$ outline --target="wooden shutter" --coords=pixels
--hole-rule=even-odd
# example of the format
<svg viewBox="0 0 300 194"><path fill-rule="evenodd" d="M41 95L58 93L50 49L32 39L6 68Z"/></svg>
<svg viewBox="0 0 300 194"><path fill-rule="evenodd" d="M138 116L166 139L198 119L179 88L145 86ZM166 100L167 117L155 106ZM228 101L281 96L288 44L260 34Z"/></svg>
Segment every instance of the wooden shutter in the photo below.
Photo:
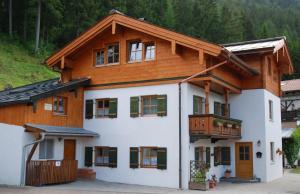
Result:
<svg viewBox="0 0 300 194"><path fill-rule="evenodd" d="M214 102L214 114L218 115L218 102Z"/></svg>
<svg viewBox="0 0 300 194"><path fill-rule="evenodd" d="M200 148L199 147L195 147L195 160L198 161L199 161L200 153Z"/></svg>
<svg viewBox="0 0 300 194"><path fill-rule="evenodd" d="M93 100L86 100L85 103L85 118L88 119L92 119L93 117L93 108L94 104Z"/></svg>
<svg viewBox="0 0 300 194"><path fill-rule="evenodd" d="M222 147L221 150L221 164L224 165L230 165L231 161L230 160L230 147Z"/></svg>
<svg viewBox="0 0 300 194"><path fill-rule="evenodd" d="M91 167L93 163L92 164L93 160L93 147L85 147L85 166L87 167Z"/></svg>
<svg viewBox="0 0 300 194"><path fill-rule="evenodd" d="M118 107L117 109L118 99L116 98L113 98L109 99L109 118L115 118L117 117L117 113Z"/></svg>
<svg viewBox="0 0 300 194"><path fill-rule="evenodd" d="M157 98L157 115L160 116L167 116L167 95L158 95Z"/></svg>
<svg viewBox="0 0 300 194"><path fill-rule="evenodd" d="M115 147L110 147L109 150L109 167L114 168L118 167L117 166L117 148Z"/></svg>
<svg viewBox="0 0 300 194"><path fill-rule="evenodd" d="M139 166L139 148L137 147L130 147L130 168L138 168Z"/></svg>
<svg viewBox="0 0 300 194"><path fill-rule="evenodd" d="M206 147L206 164L209 168L210 166L211 155L210 152L210 147Z"/></svg>
<svg viewBox="0 0 300 194"><path fill-rule="evenodd" d="M225 104L221 104L221 116L225 116Z"/></svg>
<svg viewBox="0 0 300 194"><path fill-rule="evenodd" d="M193 98L193 114L196 115L194 114L199 114L200 111L198 109L199 105L198 107L198 97L194 95Z"/></svg>
<svg viewBox="0 0 300 194"><path fill-rule="evenodd" d="M158 148L157 151L157 169L161 169L162 170L167 169L167 148Z"/></svg>
<svg viewBox="0 0 300 194"><path fill-rule="evenodd" d="M214 147L214 166L216 166L220 165L220 148L218 147Z"/></svg>
<svg viewBox="0 0 300 194"><path fill-rule="evenodd" d="M138 117L139 115L139 97L131 97L130 100L130 117Z"/></svg>

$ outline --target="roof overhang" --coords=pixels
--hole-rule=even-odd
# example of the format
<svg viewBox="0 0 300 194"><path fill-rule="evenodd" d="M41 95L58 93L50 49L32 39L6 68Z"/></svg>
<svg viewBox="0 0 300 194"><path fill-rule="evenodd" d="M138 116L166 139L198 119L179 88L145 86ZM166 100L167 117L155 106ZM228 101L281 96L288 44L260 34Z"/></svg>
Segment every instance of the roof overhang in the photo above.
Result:
<svg viewBox="0 0 300 194"><path fill-rule="evenodd" d="M55 126L45 125L31 124L29 123L24 125L25 129L25 132L36 133L42 133L46 135L47 136L53 136L72 137L98 137L99 135L99 134L92 131L87 130L82 128L70 127Z"/></svg>

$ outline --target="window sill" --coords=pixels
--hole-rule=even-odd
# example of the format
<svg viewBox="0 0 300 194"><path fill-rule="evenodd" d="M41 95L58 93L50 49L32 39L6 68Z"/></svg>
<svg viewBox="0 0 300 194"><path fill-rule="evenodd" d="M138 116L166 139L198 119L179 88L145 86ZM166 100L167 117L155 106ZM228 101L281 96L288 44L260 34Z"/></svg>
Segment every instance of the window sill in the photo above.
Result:
<svg viewBox="0 0 300 194"><path fill-rule="evenodd" d="M107 64L99 65L94 65L95 68L98 68L111 66L120 65L120 63L111 63Z"/></svg>
<svg viewBox="0 0 300 194"><path fill-rule="evenodd" d="M130 64L137 63L141 63L143 61L141 60L138 60L134 61L129 61L126 63Z"/></svg>
<svg viewBox="0 0 300 194"><path fill-rule="evenodd" d="M140 117L160 117L156 114L145 114L147 115L141 114Z"/></svg>
<svg viewBox="0 0 300 194"><path fill-rule="evenodd" d="M58 113L53 113L54 116L58 116L67 117L67 114L63 114L62 112L62 114Z"/></svg>
<svg viewBox="0 0 300 194"><path fill-rule="evenodd" d="M156 167L158 166L141 166L140 168L154 169L158 168Z"/></svg>
<svg viewBox="0 0 300 194"><path fill-rule="evenodd" d="M155 59L146 59L143 61L148 62L155 61Z"/></svg>

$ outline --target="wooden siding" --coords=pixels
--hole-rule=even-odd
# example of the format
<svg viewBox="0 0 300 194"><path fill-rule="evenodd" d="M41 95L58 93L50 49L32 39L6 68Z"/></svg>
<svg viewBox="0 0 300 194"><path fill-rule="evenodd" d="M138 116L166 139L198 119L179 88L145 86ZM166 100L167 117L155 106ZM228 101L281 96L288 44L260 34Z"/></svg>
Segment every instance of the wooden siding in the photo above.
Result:
<svg viewBox="0 0 300 194"><path fill-rule="evenodd" d="M41 99L37 102L35 113L33 110L33 105L27 105L23 104L1 107L0 108L0 122L4 123L17 125L22 126L27 123L59 126L78 127L83 127L83 88L77 89L77 98L75 92L63 92L58 94L59 96L63 96L68 98L67 107L67 115L54 115L53 111L45 110L45 104L49 104L53 105L53 96Z"/></svg>

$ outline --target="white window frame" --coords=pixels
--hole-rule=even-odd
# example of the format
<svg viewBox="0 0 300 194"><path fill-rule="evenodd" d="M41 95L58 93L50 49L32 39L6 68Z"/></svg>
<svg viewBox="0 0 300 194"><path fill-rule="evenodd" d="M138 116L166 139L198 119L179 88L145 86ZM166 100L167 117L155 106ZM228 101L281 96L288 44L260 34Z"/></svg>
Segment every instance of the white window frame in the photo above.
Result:
<svg viewBox="0 0 300 194"><path fill-rule="evenodd" d="M273 103L273 101L271 100L269 100L268 103L269 120L272 121L274 120L274 111L273 106L274 108Z"/></svg>

